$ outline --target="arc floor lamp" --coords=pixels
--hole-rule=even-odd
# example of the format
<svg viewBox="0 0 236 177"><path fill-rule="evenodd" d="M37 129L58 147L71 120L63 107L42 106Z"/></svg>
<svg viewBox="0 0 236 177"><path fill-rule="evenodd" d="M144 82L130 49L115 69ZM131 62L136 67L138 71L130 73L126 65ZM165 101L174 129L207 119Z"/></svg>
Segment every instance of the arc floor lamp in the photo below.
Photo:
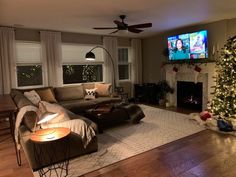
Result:
<svg viewBox="0 0 236 177"><path fill-rule="evenodd" d="M94 61L95 59L95 55L92 51L97 48L101 48L107 53L109 57L107 57L111 60L114 77L113 78L114 86L113 90L117 89L116 88L116 77L115 68L114 61L111 55L106 48L105 48L101 46L95 46L95 47L91 49L87 54L86 52L86 57L85 55L87 61Z"/></svg>

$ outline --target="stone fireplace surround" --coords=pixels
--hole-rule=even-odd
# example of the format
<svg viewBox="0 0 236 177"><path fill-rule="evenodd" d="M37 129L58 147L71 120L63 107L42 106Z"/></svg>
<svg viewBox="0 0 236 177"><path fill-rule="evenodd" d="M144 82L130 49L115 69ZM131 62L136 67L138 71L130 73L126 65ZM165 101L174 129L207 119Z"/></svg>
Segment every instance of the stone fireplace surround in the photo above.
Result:
<svg viewBox="0 0 236 177"><path fill-rule="evenodd" d="M203 83L203 87L202 110L206 109L208 101L210 101L212 97L212 94L211 94L214 90L213 86L215 85L214 79L213 76L215 76L216 72L215 71L215 63L197 63L193 65L187 64L169 64L165 65L166 80L174 90L174 94L168 94L167 99L169 102L171 107L172 106L177 107L177 81L180 81L195 82L195 77L198 72L194 71L194 69L196 65L201 68L201 70L197 78L197 82L201 82ZM178 72L174 72L172 67L174 67L178 68Z"/></svg>

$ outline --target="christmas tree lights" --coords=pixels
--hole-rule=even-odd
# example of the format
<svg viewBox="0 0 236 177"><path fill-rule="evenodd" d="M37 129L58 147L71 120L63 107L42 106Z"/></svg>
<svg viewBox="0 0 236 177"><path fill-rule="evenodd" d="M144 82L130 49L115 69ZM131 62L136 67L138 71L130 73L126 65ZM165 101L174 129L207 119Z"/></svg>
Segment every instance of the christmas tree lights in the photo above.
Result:
<svg viewBox="0 0 236 177"><path fill-rule="evenodd" d="M215 89L213 94L214 94L211 104L211 108L213 115L228 119L228 118L232 118L236 119L236 36L233 37L227 40L227 42L222 50L220 58L216 63L217 70L216 83Z"/></svg>

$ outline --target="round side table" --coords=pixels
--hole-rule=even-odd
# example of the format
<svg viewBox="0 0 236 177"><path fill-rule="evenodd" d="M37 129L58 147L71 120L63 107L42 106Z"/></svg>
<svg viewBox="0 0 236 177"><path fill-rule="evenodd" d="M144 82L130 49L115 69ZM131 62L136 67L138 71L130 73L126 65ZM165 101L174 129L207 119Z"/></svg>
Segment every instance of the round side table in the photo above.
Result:
<svg viewBox="0 0 236 177"><path fill-rule="evenodd" d="M42 176L46 176L47 173L52 174L52 171L54 171L57 177L62 176L67 176L68 174L69 156L70 145L68 136L70 133L70 128L57 127L55 128L50 128L39 130L34 133L32 133L31 138L30 138L33 143L33 145L35 161L40 168L38 171L40 177ZM62 173L65 172L65 174Z"/></svg>

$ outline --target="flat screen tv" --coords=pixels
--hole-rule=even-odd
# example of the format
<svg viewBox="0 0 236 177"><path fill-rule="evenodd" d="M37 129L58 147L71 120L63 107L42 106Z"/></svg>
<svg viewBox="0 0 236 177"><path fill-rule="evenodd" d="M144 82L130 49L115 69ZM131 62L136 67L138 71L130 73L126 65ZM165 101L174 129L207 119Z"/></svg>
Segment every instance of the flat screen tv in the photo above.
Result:
<svg viewBox="0 0 236 177"><path fill-rule="evenodd" d="M207 30L203 30L197 32L182 34L169 37L168 38L168 46L169 56L169 60L173 61L176 60L187 60L204 59L208 58L208 45L207 34Z"/></svg>

